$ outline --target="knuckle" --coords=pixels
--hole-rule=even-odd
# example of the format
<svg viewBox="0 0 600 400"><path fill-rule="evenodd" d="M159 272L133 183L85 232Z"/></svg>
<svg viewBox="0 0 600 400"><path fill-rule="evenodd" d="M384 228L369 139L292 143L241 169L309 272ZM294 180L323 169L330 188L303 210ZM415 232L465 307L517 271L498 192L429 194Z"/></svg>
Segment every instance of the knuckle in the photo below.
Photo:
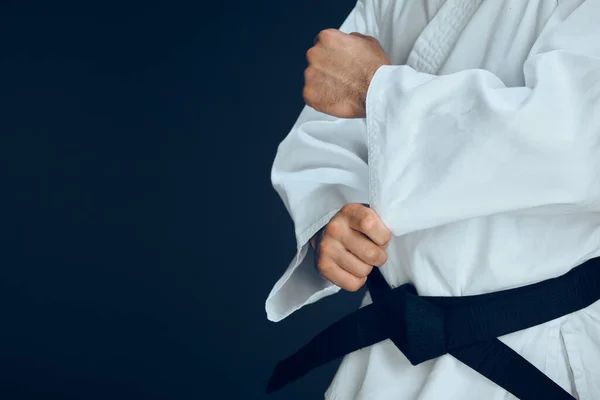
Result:
<svg viewBox="0 0 600 400"><path fill-rule="evenodd" d="M373 246L368 248L365 252L365 262L369 263L369 264L377 266L381 266L387 262L387 254L384 250L377 246L377 247Z"/></svg>
<svg viewBox="0 0 600 400"><path fill-rule="evenodd" d="M316 68L308 66L304 71L304 75L305 81L310 81L314 79L316 75L316 71L317 73Z"/></svg>
<svg viewBox="0 0 600 400"><path fill-rule="evenodd" d="M335 238L339 238L343 236L345 232L345 228L344 224L341 219L335 218L328 223L328 224L325 230L325 234Z"/></svg>
<svg viewBox="0 0 600 400"><path fill-rule="evenodd" d="M364 232L368 232L372 230L376 226L377 222L376 218L372 215L367 215L361 220L360 225L360 226L363 231Z"/></svg>
<svg viewBox="0 0 600 400"><path fill-rule="evenodd" d="M352 208L352 204L345 204L340 210L340 214L347 214Z"/></svg>
<svg viewBox="0 0 600 400"><path fill-rule="evenodd" d="M314 61L315 51L316 51L315 47L312 47L308 49L306 53L306 58L309 63L312 63L313 59Z"/></svg>
<svg viewBox="0 0 600 400"><path fill-rule="evenodd" d="M322 257L318 257L320 258L317 261L317 268L321 274L325 277L329 276L333 268L332 269L332 264Z"/></svg>
<svg viewBox="0 0 600 400"><path fill-rule="evenodd" d="M340 212L343 214L348 214L354 212L360 205L356 203L348 203L350 204L346 204L341 208Z"/></svg>
<svg viewBox="0 0 600 400"><path fill-rule="evenodd" d="M379 259L380 257L380 250L377 248L373 248L369 249L369 255L371 258L371 259L375 261Z"/></svg>
<svg viewBox="0 0 600 400"><path fill-rule="evenodd" d="M374 264L378 261L379 257L379 251L378 253L377 249L372 248L369 248L365 251L365 255L366 261L372 264Z"/></svg>
<svg viewBox="0 0 600 400"><path fill-rule="evenodd" d="M312 106L313 106L313 97L314 99L313 90L307 85L305 85L303 89L302 94L304 100L307 105Z"/></svg>
<svg viewBox="0 0 600 400"><path fill-rule="evenodd" d="M329 28L327 29L321 30L318 35L319 40L326 40L332 36L335 30L336 29Z"/></svg>

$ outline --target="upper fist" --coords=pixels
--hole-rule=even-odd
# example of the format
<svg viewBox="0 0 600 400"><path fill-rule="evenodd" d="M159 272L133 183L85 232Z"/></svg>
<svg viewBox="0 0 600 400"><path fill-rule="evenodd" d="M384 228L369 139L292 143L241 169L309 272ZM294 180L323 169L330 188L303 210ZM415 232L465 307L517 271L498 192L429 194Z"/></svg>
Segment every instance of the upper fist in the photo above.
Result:
<svg viewBox="0 0 600 400"><path fill-rule="evenodd" d="M366 102L367 92L372 78L379 67L392 64L390 60L378 41L373 37L363 35L355 32L347 34L335 29L328 29L320 32L315 41L314 46L307 51L306 57L309 64L304 73L305 83L303 94L306 104L318 111L340 118L362 118L366 116Z"/></svg>
<svg viewBox="0 0 600 400"><path fill-rule="evenodd" d="M372 209L361 204L354 203L345 205L313 239L312 244L315 249L315 261L317 269L323 277L340 287L349 291L356 291L364 285L367 276L374 266L382 266L387 260L386 248L391 238L391 234L379 217Z"/></svg>

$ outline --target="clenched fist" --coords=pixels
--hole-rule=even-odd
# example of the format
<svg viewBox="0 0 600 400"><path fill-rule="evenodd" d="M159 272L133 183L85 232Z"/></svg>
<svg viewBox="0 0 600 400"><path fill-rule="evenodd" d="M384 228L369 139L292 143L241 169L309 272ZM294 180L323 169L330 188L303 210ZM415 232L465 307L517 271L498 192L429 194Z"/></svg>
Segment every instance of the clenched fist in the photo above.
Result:
<svg viewBox="0 0 600 400"><path fill-rule="evenodd" d="M364 118L366 114L366 96L372 78L379 67L392 63L376 38L353 32L348 34L335 29L328 29L320 32L315 41L315 45L307 51L306 56L309 65L305 71L305 85L303 91L303 96L307 105L320 112L340 118Z"/></svg>
<svg viewBox="0 0 600 400"><path fill-rule="evenodd" d="M387 260L386 248L391 237L391 233L372 209L361 204L354 203L345 205L315 237L311 243L315 249L315 260L316 266L322 276L338 286L349 291L356 291L364 285L367 276L374 266L382 266Z"/></svg>

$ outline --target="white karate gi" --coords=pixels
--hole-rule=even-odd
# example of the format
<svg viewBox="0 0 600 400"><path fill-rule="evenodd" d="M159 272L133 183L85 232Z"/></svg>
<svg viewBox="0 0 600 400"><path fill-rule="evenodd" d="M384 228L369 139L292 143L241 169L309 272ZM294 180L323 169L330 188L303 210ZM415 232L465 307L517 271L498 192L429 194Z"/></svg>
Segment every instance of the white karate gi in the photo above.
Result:
<svg viewBox="0 0 600 400"><path fill-rule="evenodd" d="M266 300L267 318L277 322L304 306L340 290L315 272L308 240L346 203L370 203L393 234L383 275L393 287L411 281L421 295L444 296L471 295L518 287L558 276L589 259L600 255L600 0L360 0L340 30L376 36L395 65L379 68L368 90L366 119L336 119L305 107L291 131L279 147L272 170L272 181L294 221L298 253ZM447 354L413 367L393 344L388 340L346 356L325 397L330 400L418 400L513 399L511 394ZM580 400L600 399L600 301L588 308L535 327L504 336L500 339Z"/></svg>

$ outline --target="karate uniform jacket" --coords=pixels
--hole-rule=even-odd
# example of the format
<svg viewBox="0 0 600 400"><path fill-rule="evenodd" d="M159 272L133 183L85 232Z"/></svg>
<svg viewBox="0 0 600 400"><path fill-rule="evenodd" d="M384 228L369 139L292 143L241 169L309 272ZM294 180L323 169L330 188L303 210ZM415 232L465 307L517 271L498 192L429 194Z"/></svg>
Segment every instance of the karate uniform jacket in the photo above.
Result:
<svg viewBox="0 0 600 400"><path fill-rule="evenodd" d="M378 69L368 89L365 119L338 119L305 107L276 152L271 179L294 222L297 253L268 296L265 309L270 320L279 321L306 305L338 292L340 288L322 278L313 266L313 254L308 241L346 203L369 203L392 233L387 262L380 270L392 288L407 282L413 283L421 296L466 296L513 288L559 276L585 261L600 255L600 0L359 0L340 29L345 32L358 32L376 37L394 64ZM415 366L388 340L346 355L324 398L331 400L481 400L511 399L515 397L448 354ZM600 301L581 311L498 338L580 400L600 399Z"/></svg>

